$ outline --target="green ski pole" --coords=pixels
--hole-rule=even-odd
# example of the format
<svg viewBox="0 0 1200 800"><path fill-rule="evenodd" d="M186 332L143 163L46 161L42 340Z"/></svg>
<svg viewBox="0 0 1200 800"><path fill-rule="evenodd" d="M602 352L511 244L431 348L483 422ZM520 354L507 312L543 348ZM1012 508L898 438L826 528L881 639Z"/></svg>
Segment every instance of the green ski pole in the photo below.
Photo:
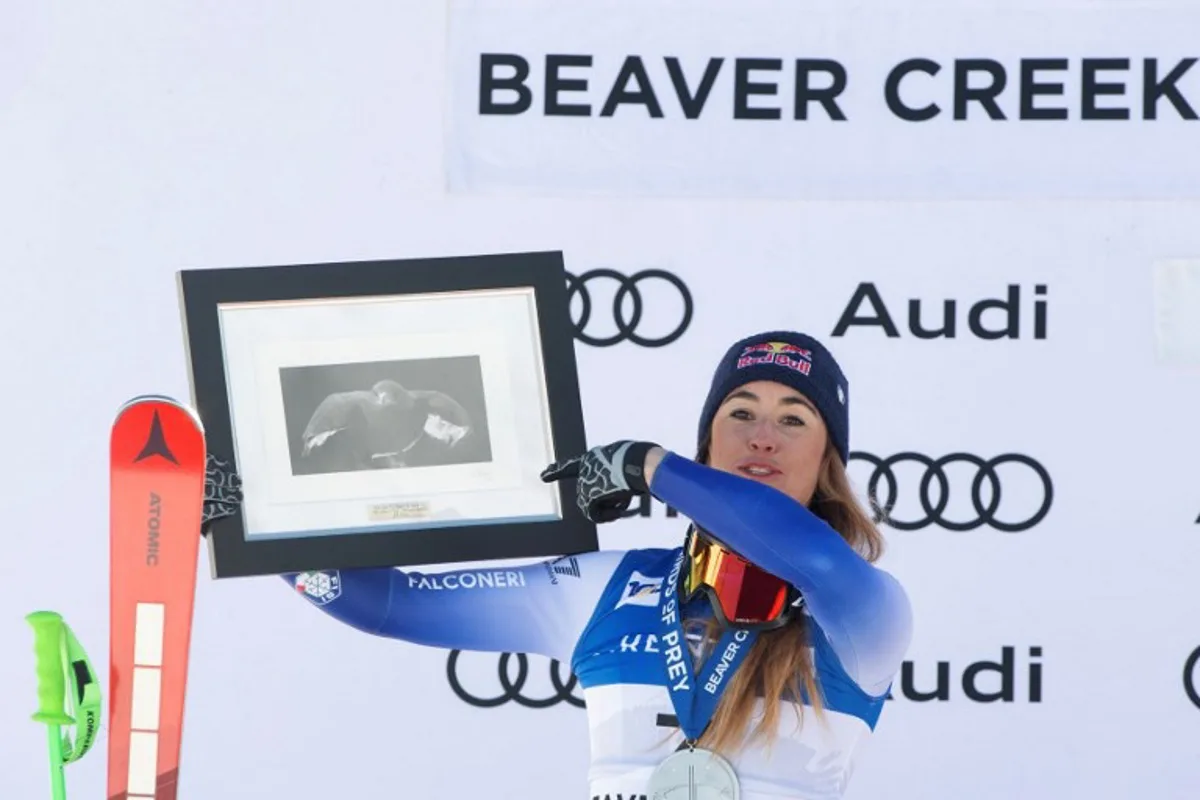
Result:
<svg viewBox="0 0 1200 800"><path fill-rule="evenodd" d="M27 615L26 619L33 629L38 681L38 709L32 716L33 721L47 725L52 795L52 800L66 800L64 767L85 755L94 744L100 723L101 692L89 659L69 627L55 611L36 611ZM73 736L63 732L66 727L74 727Z"/></svg>

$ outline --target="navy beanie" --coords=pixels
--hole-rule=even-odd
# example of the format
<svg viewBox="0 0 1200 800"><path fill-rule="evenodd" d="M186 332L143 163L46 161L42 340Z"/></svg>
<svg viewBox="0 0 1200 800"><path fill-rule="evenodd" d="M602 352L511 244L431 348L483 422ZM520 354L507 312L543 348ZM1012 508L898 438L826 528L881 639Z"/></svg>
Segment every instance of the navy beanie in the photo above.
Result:
<svg viewBox="0 0 1200 800"><path fill-rule="evenodd" d="M832 442L845 464L849 457L848 381L833 356L820 342L802 333L787 331L770 331L750 336L735 343L722 357L715 370L699 423L698 433L700 443L706 438L717 409L728 394L739 386L758 380L774 381L788 386L812 401L822 416Z"/></svg>

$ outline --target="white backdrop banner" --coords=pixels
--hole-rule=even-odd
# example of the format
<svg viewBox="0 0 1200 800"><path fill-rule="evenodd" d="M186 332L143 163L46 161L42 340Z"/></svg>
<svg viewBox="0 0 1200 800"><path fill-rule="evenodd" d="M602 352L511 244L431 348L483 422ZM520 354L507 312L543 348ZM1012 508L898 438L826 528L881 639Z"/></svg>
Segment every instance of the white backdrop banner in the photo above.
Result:
<svg viewBox="0 0 1200 800"><path fill-rule="evenodd" d="M1026 3L988 7L950 3L929 7L780 2L776 0L626 3L597 0L453 0L450 32L447 151L450 188L458 192L768 198L913 198L1064 197L1095 198L1196 197L1200 192L1200 160L1194 157L1200 107L1199 5L1185 4Z"/></svg>
<svg viewBox="0 0 1200 800"><path fill-rule="evenodd" d="M852 388L850 473L863 497L893 506L884 565L913 598L916 633L847 800L1193 800L1200 785L1200 628L1196 626L1195 567L1200 563L1200 131L1165 87L1143 118L1145 59L1156 59L1158 86L1170 86L1200 110L1200 64L1162 83L1194 50L1198 20L1183 5L1040 3L1038 13L915 4L911 15L884 4L796 11L793 3L503 6L365 1L230 5L218 11L185 2L115 2L60 10L47 3L0 6L0 264L9 290L1 293L4 540L0 569L9 612L0 615L0 772L5 798L48 796L45 731L29 719L36 706L32 636L23 615L41 607L62 613L99 669L108 692L108 433L116 408L146 391L189 395L174 273L178 269L556 249L591 298L576 342L588 439L649 438L688 455L715 359L742 334L779 327L800 328L824 339L848 371ZM212 581L202 555L178 798L587 799L586 712L545 657L460 654L369 636L330 619L277 577ZM481 53L518 54L529 60L532 107L521 115L478 115ZM845 66L845 120L810 103L806 122L792 119L794 59L822 57ZM1008 77L996 100L1007 121L973 101L966 121L954 119L955 59L996 59ZM687 523L659 505L599 530L604 548L676 545ZM544 115L544 59L551 54L593 56L591 69L563 69L563 80L590 75L590 89L562 94L562 103L591 103L589 117ZM1096 73L1127 93L1098 96L1101 108L1129 107L1130 120L1082 120L1082 58L1130 59L1129 69ZM664 117L628 105L599 117L626 55L641 55ZM780 119L734 119L736 58L781 58L786 67L747 73L747 81L778 84L777 94L753 94L747 102L782 109ZM1021 120L1021 58L1067 59L1067 68L1030 71L1027 83L1065 83L1062 94L1037 94L1034 109L1066 109L1067 120ZM943 113L922 123L898 118L887 106L887 72L920 57L941 65L939 73L906 72L898 93L909 109L937 102ZM707 102L696 120L683 117L664 58L675 57L693 94L710 58L723 57ZM102 794L106 729L94 753L68 768L69 797ZM951 198L1020 196L1022 201L951 202ZM930 197L927 202L882 203L884 195ZM989 86L987 68L971 71L971 87Z"/></svg>

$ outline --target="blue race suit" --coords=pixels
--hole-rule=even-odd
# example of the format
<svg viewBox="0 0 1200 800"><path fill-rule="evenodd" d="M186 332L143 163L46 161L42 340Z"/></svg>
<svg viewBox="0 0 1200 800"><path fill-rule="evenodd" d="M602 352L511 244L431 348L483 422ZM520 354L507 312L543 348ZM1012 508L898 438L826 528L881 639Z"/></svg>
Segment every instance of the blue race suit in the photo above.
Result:
<svg viewBox="0 0 1200 800"><path fill-rule="evenodd" d="M658 640L658 594L680 548L594 552L517 567L454 570L430 574L392 568L284 575L327 614L363 632L448 649L541 654L570 664L583 690L591 738L590 797L641 798L654 767L673 752L684 738L678 728L663 728L660 715L674 715ZM742 555L800 590L826 716L823 723L807 708L802 728L785 708L772 752L750 748L727 755L740 777L744 799L841 797L861 749L872 733L911 638L911 613L906 593L891 575L866 561L829 525L777 489L667 453L654 473L650 492ZM703 597L684 607L684 617L710 613ZM320 591L336 578L341 592L333 599Z"/></svg>

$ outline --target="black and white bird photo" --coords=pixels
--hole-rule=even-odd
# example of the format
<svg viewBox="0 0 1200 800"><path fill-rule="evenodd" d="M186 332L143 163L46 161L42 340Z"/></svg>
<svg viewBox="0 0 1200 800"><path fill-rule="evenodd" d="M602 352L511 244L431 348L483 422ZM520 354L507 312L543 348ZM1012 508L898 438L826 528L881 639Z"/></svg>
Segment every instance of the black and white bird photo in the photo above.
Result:
<svg viewBox="0 0 1200 800"><path fill-rule="evenodd" d="M477 356L403 361L304 366L280 369L293 475L301 475L486 462L491 460L482 378Z"/></svg>

